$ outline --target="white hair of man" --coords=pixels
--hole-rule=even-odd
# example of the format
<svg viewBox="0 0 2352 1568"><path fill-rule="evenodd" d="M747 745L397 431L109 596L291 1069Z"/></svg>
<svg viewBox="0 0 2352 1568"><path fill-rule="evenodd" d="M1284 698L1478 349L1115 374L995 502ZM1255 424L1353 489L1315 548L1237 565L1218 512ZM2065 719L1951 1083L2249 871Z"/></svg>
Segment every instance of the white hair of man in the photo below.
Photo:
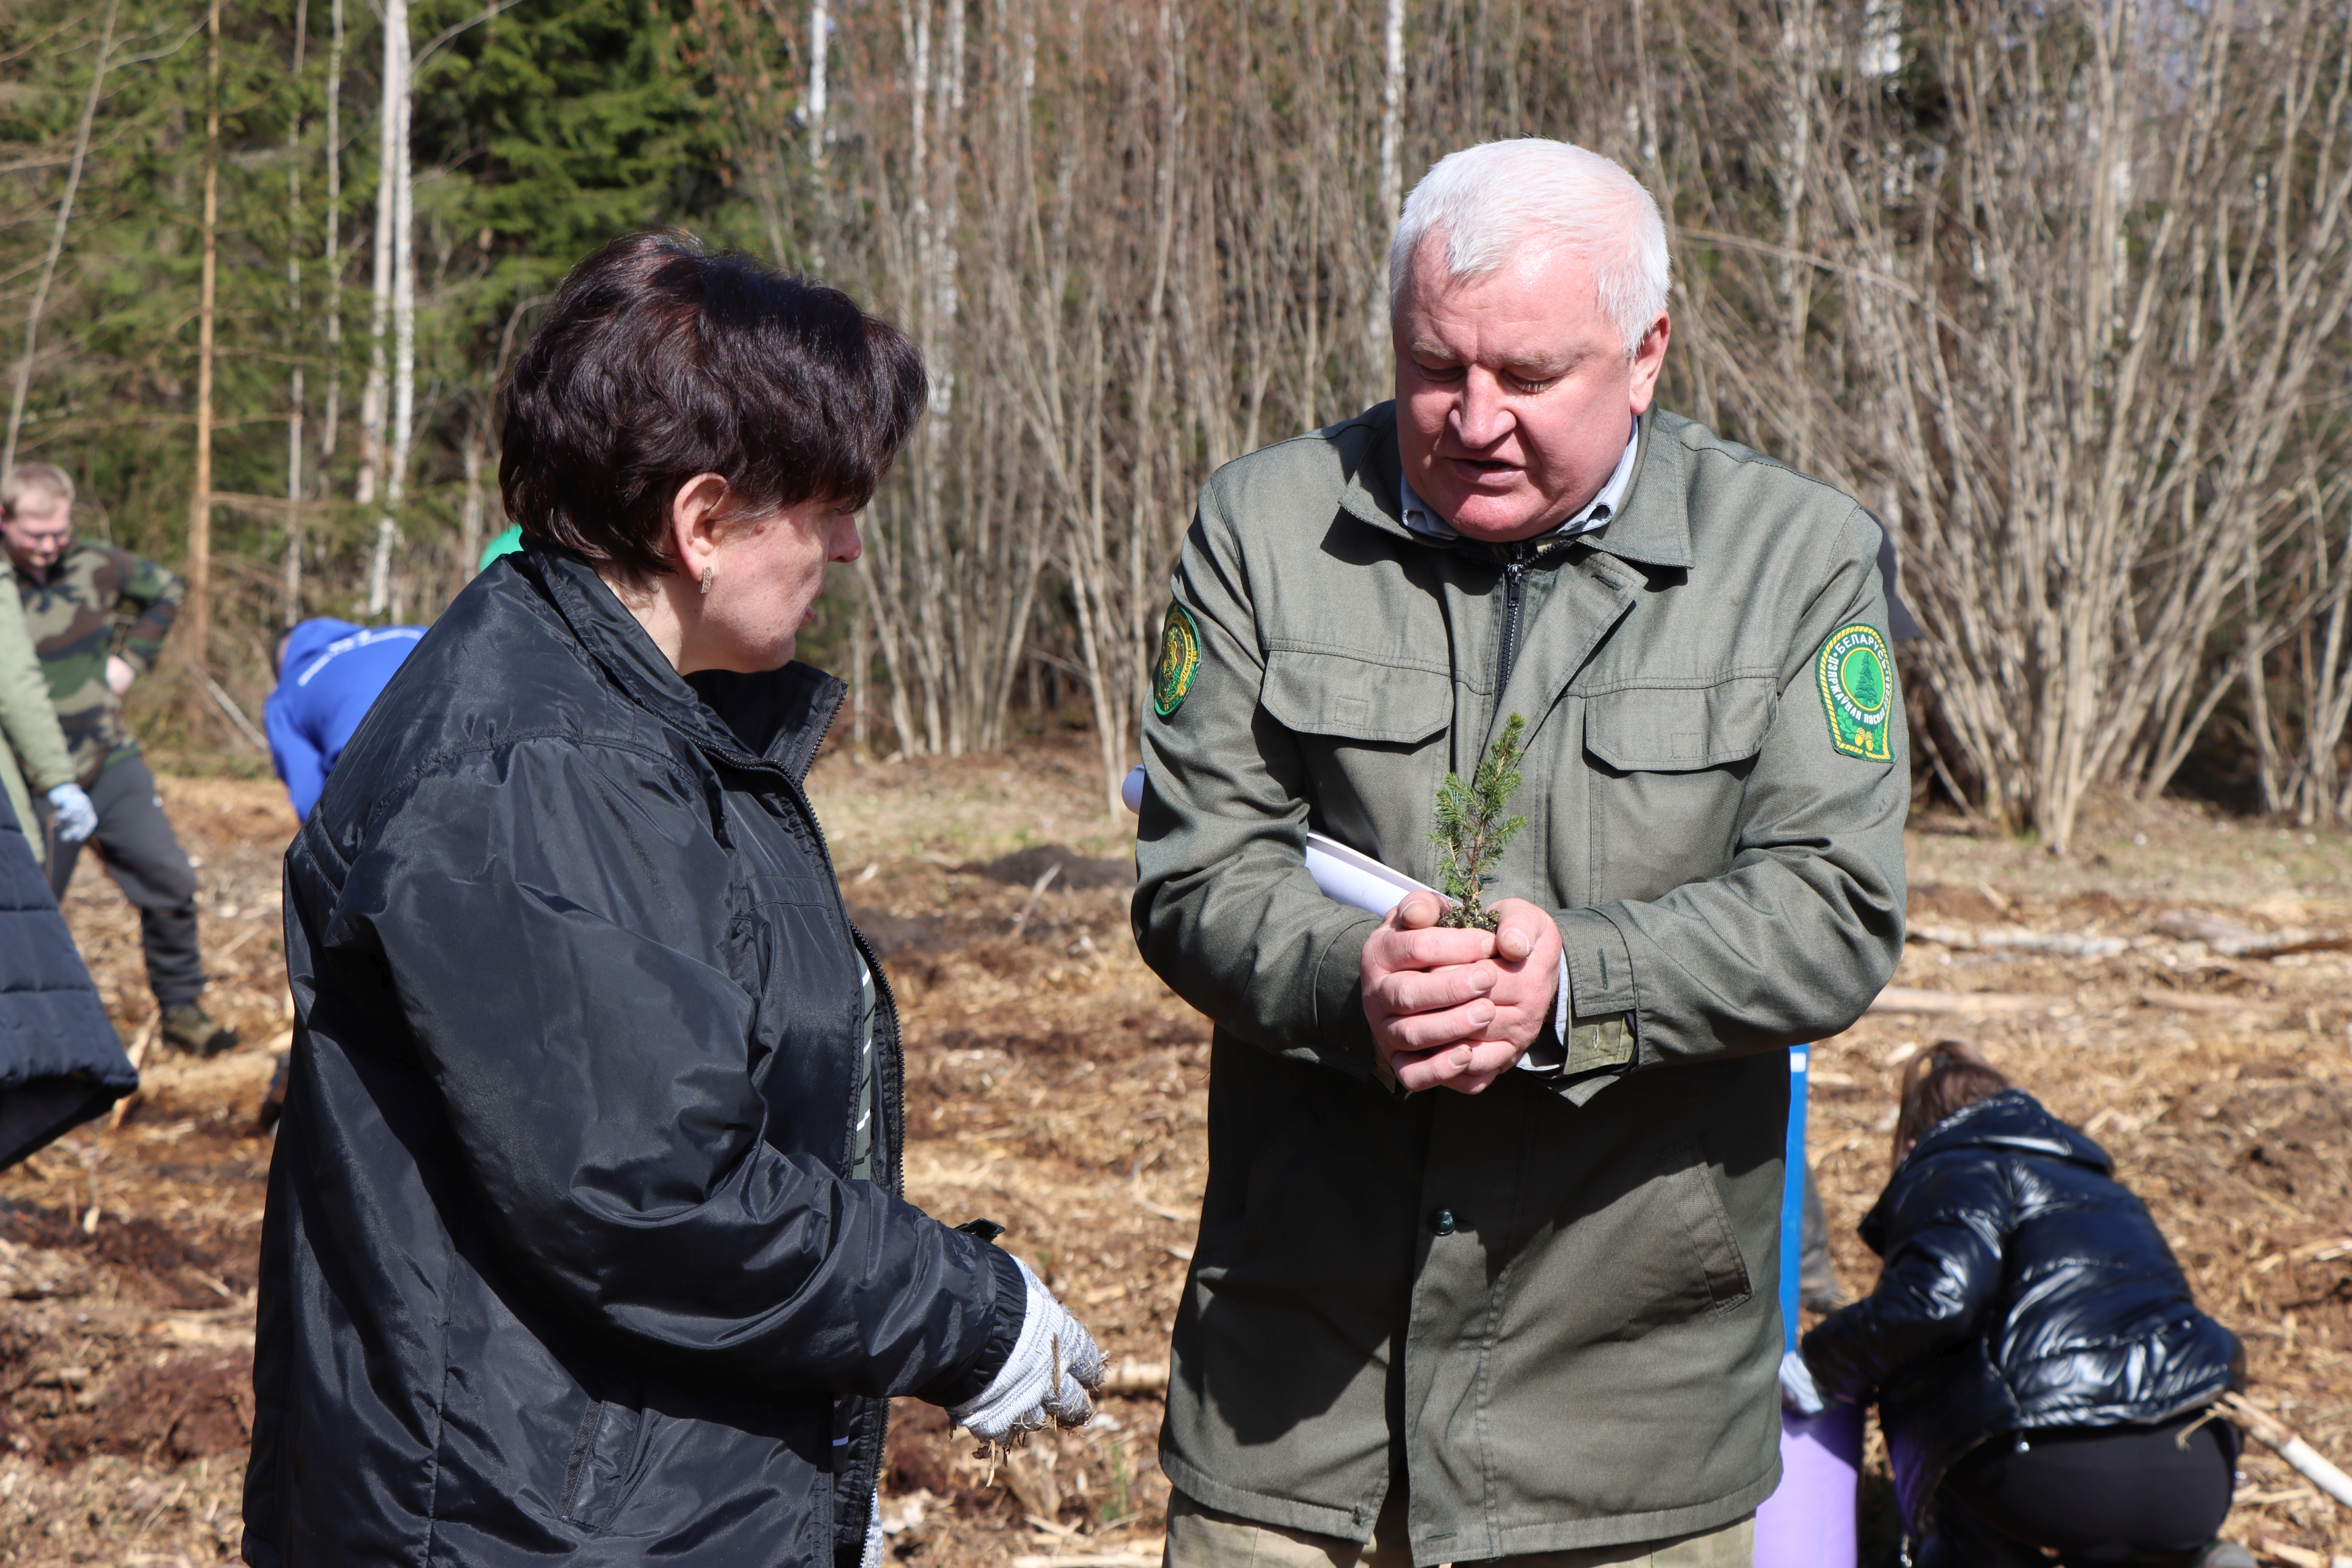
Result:
<svg viewBox="0 0 2352 1568"><path fill-rule="evenodd" d="M1630 359L1666 303L1672 277L1667 242L1659 209L1648 191L1617 162L1570 143L1536 137L1484 143L1449 154L1428 172L1404 203L1390 251L1389 279L1392 318L1409 287L1416 253L1424 238L1443 236L1448 273L1457 280L1491 273L1530 240L1549 240L1580 254L1592 268L1601 309L1620 332Z"/></svg>
<svg viewBox="0 0 2352 1568"><path fill-rule="evenodd" d="M33 503L31 509L44 516L73 501L76 490L71 478L60 468L44 462L28 462L16 466L0 479L0 512L13 516L27 502Z"/></svg>

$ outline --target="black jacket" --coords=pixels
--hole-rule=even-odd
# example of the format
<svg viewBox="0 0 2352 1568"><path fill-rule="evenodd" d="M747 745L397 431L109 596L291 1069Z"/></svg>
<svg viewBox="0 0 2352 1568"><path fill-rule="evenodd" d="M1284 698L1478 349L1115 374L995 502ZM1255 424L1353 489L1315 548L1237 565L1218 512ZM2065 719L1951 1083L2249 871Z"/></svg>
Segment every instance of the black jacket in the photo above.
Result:
<svg viewBox="0 0 2352 1568"><path fill-rule="evenodd" d="M68 1130L100 1114L139 1082L5 794L0 791L0 1168L12 1164Z"/></svg>
<svg viewBox="0 0 2352 1568"><path fill-rule="evenodd" d="M2081 1133L2014 1089L1975 1102L1940 1122L1916 1144L1860 1228L1885 1265L1871 1296L1832 1315L1803 1337L1804 1360L1831 1400L1878 1398L1903 1515L1916 1533L1944 1472L1979 1441L2006 1431L2152 1423L2208 1404L2239 1381L2242 1352L2234 1335L2195 1309L2187 1281L2143 1204L2112 1178L2110 1157Z"/></svg>
<svg viewBox="0 0 2352 1568"><path fill-rule="evenodd" d="M797 663L770 676L680 679L594 573L575 557L534 546L470 584L406 660L347 748L286 861L286 936L298 1027L264 1229L244 1556L253 1564L854 1563L880 1456L885 1395L967 1400L1001 1368L1024 1314L1024 1283L1009 1257L899 1199L901 1055L887 984L851 926L802 779L839 703L841 683ZM862 952L883 997L876 1054L884 1102L872 1183L846 1180L857 1110L856 1034Z"/></svg>

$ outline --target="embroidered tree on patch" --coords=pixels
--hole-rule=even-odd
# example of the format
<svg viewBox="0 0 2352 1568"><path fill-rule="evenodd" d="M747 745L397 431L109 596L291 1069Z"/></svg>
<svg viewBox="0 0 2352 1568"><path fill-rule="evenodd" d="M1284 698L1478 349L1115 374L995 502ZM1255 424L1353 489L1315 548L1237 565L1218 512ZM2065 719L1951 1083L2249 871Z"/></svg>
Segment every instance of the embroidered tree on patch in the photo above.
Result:
<svg viewBox="0 0 2352 1568"><path fill-rule="evenodd" d="M1439 920L1441 925L1460 929L1496 930L1497 917L1483 904L1483 889L1493 882L1493 870L1506 845L1526 825L1526 817L1503 816L1523 779L1518 768L1524 753L1525 721L1515 712L1490 743L1468 784L1450 771L1436 794L1435 827L1428 837L1438 851L1437 872L1441 888L1457 904Z"/></svg>

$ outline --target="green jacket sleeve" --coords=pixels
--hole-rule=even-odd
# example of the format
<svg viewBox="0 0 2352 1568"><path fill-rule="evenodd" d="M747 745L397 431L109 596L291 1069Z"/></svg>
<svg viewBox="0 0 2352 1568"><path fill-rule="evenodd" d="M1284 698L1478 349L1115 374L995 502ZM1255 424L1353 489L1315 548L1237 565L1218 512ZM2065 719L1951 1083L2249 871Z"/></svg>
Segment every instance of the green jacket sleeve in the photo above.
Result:
<svg viewBox="0 0 2352 1568"><path fill-rule="evenodd" d="M140 612L121 639L119 653L142 676L152 668L184 600L186 589L181 578L152 561L120 552L122 579L121 600Z"/></svg>
<svg viewBox="0 0 2352 1568"><path fill-rule="evenodd" d="M16 581L6 557L0 555L0 729L35 790L43 793L75 777L65 739L50 703L48 687L26 625Z"/></svg>
<svg viewBox="0 0 2352 1568"><path fill-rule="evenodd" d="M1360 995L1360 958L1376 919L1325 899L1304 867L1309 784L1295 741L1258 708L1265 665L1240 551L1218 507L1214 484L1205 490L1176 568L1166 638L1175 641L1176 657L1164 650L1142 741L1148 779L1139 826L1135 935L1145 961L1189 1003L1240 1038L1289 1058L1324 1063L1360 1078L1374 1077L1374 1053ZM1197 665L1189 664L1188 644L1197 645Z"/></svg>
<svg viewBox="0 0 2352 1568"><path fill-rule="evenodd" d="M1623 1044L1636 1068L1816 1040L1848 1028L1891 976L1902 949L1906 894L1902 832L1911 792L1906 735L1894 669L1885 668L1888 760L1851 756L1836 748L1816 667L1825 646L1841 631L1862 624L1885 638L1886 610L1875 558L1877 528L1857 508L1833 538L1821 586L1797 622L1780 673L1777 701L1740 806L1728 868L1719 876L1685 884L1654 900L1557 911L1578 1024L1616 1014L1632 1017L1635 1034ZM1607 1082L1589 1079L1580 1100Z"/></svg>

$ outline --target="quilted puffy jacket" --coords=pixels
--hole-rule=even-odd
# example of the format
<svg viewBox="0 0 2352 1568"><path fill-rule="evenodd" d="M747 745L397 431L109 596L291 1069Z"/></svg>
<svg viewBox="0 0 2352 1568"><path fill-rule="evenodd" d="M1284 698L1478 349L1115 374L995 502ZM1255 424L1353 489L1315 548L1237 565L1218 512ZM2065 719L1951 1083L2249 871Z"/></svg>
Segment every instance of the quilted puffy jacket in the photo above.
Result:
<svg viewBox="0 0 2352 1568"><path fill-rule="evenodd" d="M845 689L812 668L684 681L586 563L536 544L475 580L406 659L349 742L286 860L286 936L298 1030L265 1216L243 1554L250 1564L855 1564L866 1536L887 1394L960 1404L985 1388L1019 1333L1026 1289L1010 1256L926 1215L898 1196L902 1067L887 984L851 925L802 780ZM859 1094L860 955L877 975L876 1181L850 1180Z"/></svg>
<svg viewBox="0 0 2352 1568"><path fill-rule="evenodd" d="M138 1087L138 1075L131 1066L6 798L0 795L0 1169L12 1164L81 1122L93 1119Z"/></svg>
<svg viewBox="0 0 2352 1568"><path fill-rule="evenodd" d="M1980 1441L2008 1431L2154 1423L2204 1405L2242 1381L2242 1350L2232 1333L2195 1308L2186 1279L2143 1204L2112 1177L2112 1160L2086 1136L2049 1114L2028 1094L2012 1089L1972 1103L1937 1124L1912 1148L1860 1230L1885 1264L1872 1295L1832 1315L1803 1337L1803 1355L1823 1393L1834 1401L1877 1397L1904 1517L1916 1535L1944 1473Z"/></svg>

